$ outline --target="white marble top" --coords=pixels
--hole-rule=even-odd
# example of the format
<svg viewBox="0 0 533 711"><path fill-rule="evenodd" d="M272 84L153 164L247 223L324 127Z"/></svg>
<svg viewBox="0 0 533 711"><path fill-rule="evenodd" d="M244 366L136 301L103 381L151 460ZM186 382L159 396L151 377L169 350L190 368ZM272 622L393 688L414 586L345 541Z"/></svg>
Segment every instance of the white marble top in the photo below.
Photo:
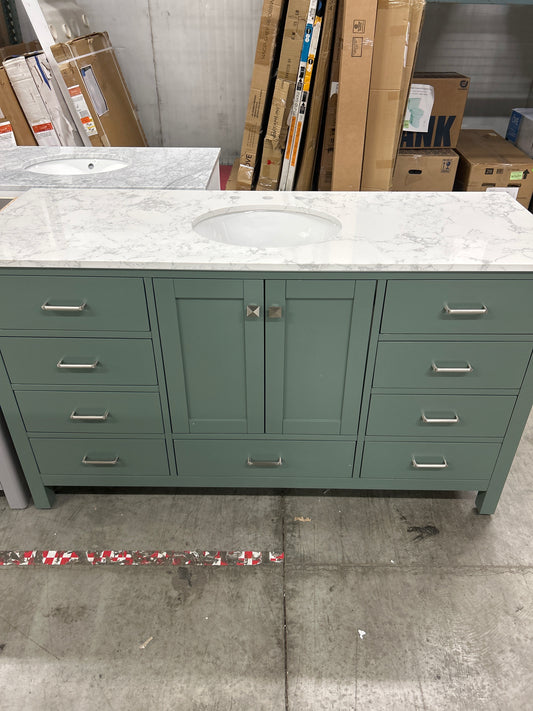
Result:
<svg viewBox="0 0 533 711"><path fill-rule="evenodd" d="M0 151L0 188L8 190L26 190L33 187L66 188L107 188L206 189L219 158L220 148L149 148L121 147L103 148L79 147L21 147L14 148ZM70 157L79 158L112 158L126 162L128 166L120 170L92 175L52 175L31 173L25 169L30 165L47 160Z"/></svg>
<svg viewBox="0 0 533 711"><path fill-rule="evenodd" d="M416 271L533 272L533 215L505 193L381 193L377 192L341 193L114 190L56 190L36 189L25 193L0 212L0 266L22 267L219 270L328 272ZM201 237L193 229L192 223L207 212L266 206L272 208L322 212L336 218L342 224L339 233L327 242L292 248L255 248L227 245Z"/></svg>

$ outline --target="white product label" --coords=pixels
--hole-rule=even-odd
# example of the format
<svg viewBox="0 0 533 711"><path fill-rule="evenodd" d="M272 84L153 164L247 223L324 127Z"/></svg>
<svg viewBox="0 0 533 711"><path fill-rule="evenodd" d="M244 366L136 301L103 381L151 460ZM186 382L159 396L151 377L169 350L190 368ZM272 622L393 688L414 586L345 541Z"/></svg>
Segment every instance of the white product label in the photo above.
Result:
<svg viewBox="0 0 533 711"><path fill-rule="evenodd" d="M44 123L33 124L31 127L37 142L39 146L59 146L60 144L57 134L51 122L42 122Z"/></svg>
<svg viewBox="0 0 533 711"><path fill-rule="evenodd" d="M410 90L403 129L406 131L427 133L428 129L429 123L434 102L434 89L432 85L412 84Z"/></svg>
<svg viewBox="0 0 533 711"><path fill-rule="evenodd" d="M519 191L519 187L487 187L486 190L488 192L502 192L510 194L516 201Z"/></svg>
<svg viewBox="0 0 533 711"><path fill-rule="evenodd" d="M12 126L10 122L6 121L7 122L0 122L0 149L5 149L17 146Z"/></svg>
<svg viewBox="0 0 533 711"><path fill-rule="evenodd" d="M97 129L79 85L74 85L76 86L69 87L68 90L75 108L78 114L88 136L98 135Z"/></svg>
<svg viewBox="0 0 533 711"><path fill-rule="evenodd" d="M338 94L339 86L339 82L334 82L336 81L332 82L331 81L330 92L330 97L334 95Z"/></svg>
<svg viewBox="0 0 533 711"><path fill-rule="evenodd" d="M108 112L108 106L97 80L91 65L89 65L80 69L85 86L90 97L94 108L99 117Z"/></svg>

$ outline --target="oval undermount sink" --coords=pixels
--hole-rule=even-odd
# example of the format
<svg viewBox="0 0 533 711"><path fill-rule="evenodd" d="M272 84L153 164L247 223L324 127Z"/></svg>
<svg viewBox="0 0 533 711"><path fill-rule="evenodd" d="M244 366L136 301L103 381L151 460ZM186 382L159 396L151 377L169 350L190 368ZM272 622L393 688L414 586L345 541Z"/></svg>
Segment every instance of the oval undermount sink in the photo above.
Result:
<svg viewBox="0 0 533 711"><path fill-rule="evenodd" d="M128 163L117 159L85 158L61 158L43 161L26 166L25 170L34 173L53 175L86 175L110 172L118 170L127 167Z"/></svg>
<svg viewBox="0 0 533 711"><path fill-rule="evenodd" d="M254 208L249 206L216 212L207 213L193 223L194 230L203 237L214 241L241 246L265 248L275 248L294 247L327 241L337 235L341 226L338 220L325 214L301 210L259 206Z"/></svg>

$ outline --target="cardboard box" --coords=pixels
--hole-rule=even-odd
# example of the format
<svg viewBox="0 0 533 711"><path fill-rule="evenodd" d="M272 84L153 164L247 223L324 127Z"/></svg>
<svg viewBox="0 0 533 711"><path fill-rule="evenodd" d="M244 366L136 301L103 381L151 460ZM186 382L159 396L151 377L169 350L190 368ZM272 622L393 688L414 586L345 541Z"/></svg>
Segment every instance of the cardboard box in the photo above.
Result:
<svg viewBox="0 0 533 711"><path fill-rule="evenodd" d="M428 129L425 133L418 132L404 131L402 135L401 148L409 149L446 148L455 148L458 139L465 108L470 83L470 79L462 74L454 73L421 73L415 72L411 83L433 86L434 92L434 102Z"/></svg>
<svg viewBox="0 0 533 711"><path fill-rule="evenodd" d="M66 146L75 146L81 143L79 136L72 124L70 115L66 115L68 110L64 104L60 102L52 81L52 75L48 60L42 52L26 56L26 61L33 79L58 137L61 145Z"/></svg>
<svg viewBox="0 0 533 711"><path fill-rule="evenodd" d="M333 155L332 182L332 190L346 190L351 191L360 189L370 82L377 7L377 0L345 0L341 34L342 39L340 52L339 85L335 132L335 145Z"/></svg>
<svg viewBox="0 0 533 711"><path fill-rule="evenodd" d="M392 191L452 191L459 160L458 154L453 149L430 149L423 151L400 150L397 157L392 184Z"/></svg>
<svg viewBox="0 0 533 711"><path fill-rule="evenodd" d="M27 146L35 146L37 143L15 94L8 79L5 69L0 66L0 147Z"/></svg>
<svg viewBox="0 0 533 711"><path fill-rule="evenodd" d="M304 191L312 189L320 137L321 125L326 103L328 83L336 18L337 0L326 0L326 4L319 49L311 95L304 142L301 151L295 189Z"/></svg>
<svg viewBox="0 0 533 711"><path fill-rule="evenodd" d="M8 45L0 47L0 63L10 58L23 55L34 52L41 51L41 46L39 42L35 40L30 42Z"/></svg>
<svg viewBox="0 0 533 711"><path fill-rule="evenodd" d="M528 156L533 157L533 108L517 108L512 111L505 138L521 150L525 152Z"/></svg>
<svg viewBox="0 0 533 711"><path fill-rule="evenodd" d="M405 98L401 88L406 85L405 76L411 78L413 65L408 63L408 50L418 45L420 23L411 25L414 4L424 5L426 0L379 0L378 5L366 132L361 190L391 190L393 173L405 109ZM414 58L416 52L411 50L410 57ZM422 17L422 12L418 11L417 17Z"/></svg>
<svg viewBox="0 0 533 711"><path fill-rule="evenodd" d="M327 96L323 123L322 139L317 176L317 188L321 191L331 191L331 186L333 166L333 159L335 144L335 133L338 97L340 58L342 39L341 35L344 18L344 0L338 0L336 23L333 44L333 51L328 84L329 91Z"/></svg>
<svg viewBox="0 0 533 711"><path fill-rule="evenodd" d="M267 118L266 110L269 105L273 87L273 70L276 58L281 24L284 12L285 0L264 0L262 11L248 103L240 155L240 162L237 181L240 189L252 189L259 168L261 155L261 140Z"/></svg>
<svg viewBox="0 0 533 711"><path fill-rule="evenodd" d="M488 187L504 188L511 187L518 187L518 194L517 199L523 206L528 207L533 193L533 159L520 150L494 131L482 129L468 129L461 131L456 150L460 154L460 159L456 178L455 189L466 191L486 191Z"/></svg>
<svg viewBox="0 0 533 711"><path fill-rule="evenodd" d="M60 146L61 143L52 122L51 118L35 83L25 57L19 56L5 61L3 65L13 89L39 146Z"/></svg>
<svg viewBox="0 0 533 711"><path fill-rule="evenodd" d="M51 48L75 105L93 145L146 147L146 139L107 33L103 32L91 34L71 40L67 43L55 44Z"/></svg>

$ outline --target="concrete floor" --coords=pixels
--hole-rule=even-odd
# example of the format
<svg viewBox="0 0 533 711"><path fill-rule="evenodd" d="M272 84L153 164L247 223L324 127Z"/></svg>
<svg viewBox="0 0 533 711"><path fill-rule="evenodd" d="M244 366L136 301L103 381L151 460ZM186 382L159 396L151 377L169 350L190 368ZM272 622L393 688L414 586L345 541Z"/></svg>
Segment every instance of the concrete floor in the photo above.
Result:
<svg viewBox="0 0 533 711"><path fill-rule="evenodd" d="M384 710L425 709L429 711L524 710L533 709L533 422L531 417L496 515L482 518L474 512L474 494L399 495L278 492L177 493L62 492L53 511L11 511L0 498L0 549L7 550L49 549L228 550L285 551L286 563L249 567L120 567L116 566L8 567L0 570L0 708L12 711L78 711L106 709L136 711L245 711ZM138 646L149 637L154 638L143 650Z"/></svg>

